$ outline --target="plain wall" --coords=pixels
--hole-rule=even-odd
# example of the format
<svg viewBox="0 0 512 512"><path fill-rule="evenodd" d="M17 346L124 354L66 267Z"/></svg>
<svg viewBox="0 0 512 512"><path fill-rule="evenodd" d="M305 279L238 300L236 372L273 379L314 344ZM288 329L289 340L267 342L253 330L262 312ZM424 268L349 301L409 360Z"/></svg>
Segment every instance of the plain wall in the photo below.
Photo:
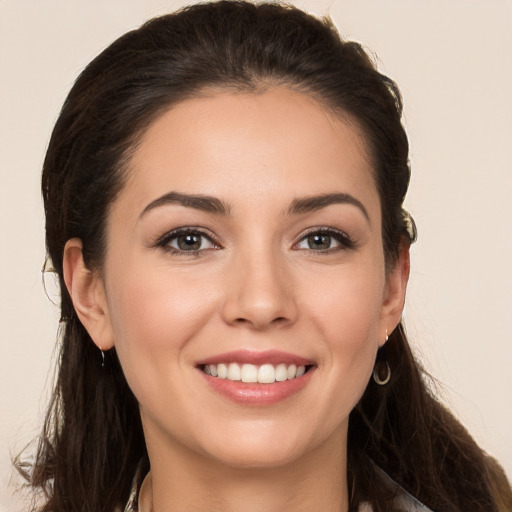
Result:
<svg viewBox="0 0 512 512"><path fill-rule="evenodd" d="M344 35L362 42L378 55L380 68L398 82L405 100L405 122L411 142L412 180L406 206L413 214L419 227L419 240L412 250L412 269L405 318L413 346L431 373L441 381L444 399L485 449L497 458L512 477L512 264L512 68L512 2L508 0L351 0L325 1L303 0L294 3L318 14L330 14ZM21 502L11 497L17 480L12 479L10 459L38 432L53 374L50 368L56 337L57 309L45 295L40 271L44 260L43 217L39 188L41 165L51 130L65 96L81 69L115 38L154 15L166 13L187 2L174 1L32 0L0 0L0 321L0 512L22 510ZM48 280L49 296L56 296L52 280Z"/></svg>

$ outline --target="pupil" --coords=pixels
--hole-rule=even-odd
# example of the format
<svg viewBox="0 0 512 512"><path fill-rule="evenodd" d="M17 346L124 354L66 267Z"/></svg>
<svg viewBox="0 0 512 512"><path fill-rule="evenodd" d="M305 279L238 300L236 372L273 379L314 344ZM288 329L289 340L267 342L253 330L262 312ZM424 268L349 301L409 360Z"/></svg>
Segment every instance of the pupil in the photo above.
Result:
<svg viewBox="0 0 512 512"><path fill-rule="evenodd" d="M330 247L331 238L329 235L321 234L316 234L308 236L308 244L310 248L315 249L329 249Z"/></svg>
<svg viewBox="0 0 512 512"><path fill-rule="evenodd" d="M200 236L189 234L178 237L178 247L182 250L196 250L200 249L201 243Z"/></svg>

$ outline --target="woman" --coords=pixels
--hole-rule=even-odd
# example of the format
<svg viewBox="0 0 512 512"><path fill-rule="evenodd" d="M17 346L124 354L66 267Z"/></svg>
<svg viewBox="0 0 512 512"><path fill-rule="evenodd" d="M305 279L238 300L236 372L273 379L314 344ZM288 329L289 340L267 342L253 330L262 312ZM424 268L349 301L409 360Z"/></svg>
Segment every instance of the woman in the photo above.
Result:
<svg viewBox="0 0 512 512"><path fill-rule="evenodd" d="M61 281L63 345L57 386L31 476L32 485L47 492L42 510L228 510L506 510L511 504L510 488L499 467L477 447L467 433L429 393L400 323L409 269L408 247L415 237L414 223L402 207L409 179L407 139L400 122L401 100L394 82L378 73L359 45L341 41L333 28L293 8L233 2L200 5L153 21L117 40L86 68L69 94L52 136L43 170L48 255Z"/></svg>

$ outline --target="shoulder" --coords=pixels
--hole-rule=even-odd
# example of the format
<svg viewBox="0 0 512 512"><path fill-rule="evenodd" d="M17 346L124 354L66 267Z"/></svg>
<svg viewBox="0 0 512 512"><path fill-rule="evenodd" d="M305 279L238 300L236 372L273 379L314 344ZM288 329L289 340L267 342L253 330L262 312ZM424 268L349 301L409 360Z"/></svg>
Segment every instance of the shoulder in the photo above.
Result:
<svg viewBox="0 0 512 512"><path fill-rule="evenodd" d="M404 491L405 494L398 494L393 503L394 512L434 512ZM373 512L373 508L370 503L364 501L359 507L358 512Z"/></svg>
<svg viewBox="0 0 512 512"><path fill-rule="evenodd" d="M405 490L386 473L379 468L375 466L385 485L395 493L393 504L394 512L434 512L429 508L420 502ZM373 512L372 506L367 502L360 505L358 512Z"/></svg>

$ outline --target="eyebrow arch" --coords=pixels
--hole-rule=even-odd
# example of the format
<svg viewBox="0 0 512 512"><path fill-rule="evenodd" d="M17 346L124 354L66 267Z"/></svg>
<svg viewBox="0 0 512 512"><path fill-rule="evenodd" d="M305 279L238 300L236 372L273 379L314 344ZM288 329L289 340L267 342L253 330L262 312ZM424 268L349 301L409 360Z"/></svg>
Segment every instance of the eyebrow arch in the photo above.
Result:
<svg viewBox="0 0 512 512"><path fill-rule="evenodd" d="M357 207L369 222L370 220L367 210L361 202L350 194L344 193L329 193L297 199L294 200L289 207L288 214L292 215L306 213L319 210L333 204L349 204Z"/></svg>
<svg viewBox="0 0 512 512"><path fill-rule="evenodd" d="M224 215L228 215L230 211L230 206L215 197L198 194L187 194L171 191L156 199L147 205L141 213L139 217L139 221L143 217L150 211L158 207L171 204L175 204L204 211L206 212Z"/></svg>

